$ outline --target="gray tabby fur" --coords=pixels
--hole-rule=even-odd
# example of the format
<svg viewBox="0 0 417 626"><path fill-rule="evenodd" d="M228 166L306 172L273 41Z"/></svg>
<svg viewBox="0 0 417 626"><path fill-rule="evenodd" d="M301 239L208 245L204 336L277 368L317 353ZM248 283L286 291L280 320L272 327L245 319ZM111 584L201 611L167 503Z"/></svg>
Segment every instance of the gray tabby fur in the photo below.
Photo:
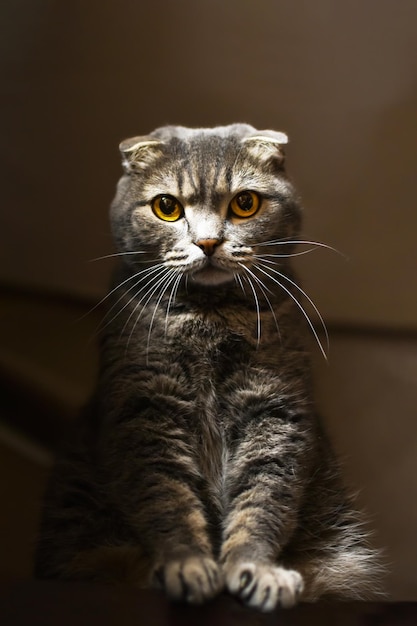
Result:
<svg viewBox="0 0 417 626"><path fill-rule="evenodd" d="M50 485L38 549L36 571L40 577L131 582L138 586L163 586L171 598L200 603L226 589L247 604L268 612L278 605L291 606L300 598L311 601L323 596L357 599L375 597L379 569L375 552L369 548L360 517L342 486L339 468L317 418L312 398L310 362L305 340L308 324L295 300L301 297L291 269L292 244L299 236L301 210L297 196L283 169L285 135L240 124L210 129L165 127L121 143L124 172L111 208L112 229L121 260L101 331L101 369L95 398L82 425L80 441L58 464ZM245 189L257 192L263 201L254 217L236 218L229 212L232 198ZM174 195L184 207L184 216L174 222L163 221L152 212L151 201L160 194ZM215 241L210 252L200 242Z"/></svg>

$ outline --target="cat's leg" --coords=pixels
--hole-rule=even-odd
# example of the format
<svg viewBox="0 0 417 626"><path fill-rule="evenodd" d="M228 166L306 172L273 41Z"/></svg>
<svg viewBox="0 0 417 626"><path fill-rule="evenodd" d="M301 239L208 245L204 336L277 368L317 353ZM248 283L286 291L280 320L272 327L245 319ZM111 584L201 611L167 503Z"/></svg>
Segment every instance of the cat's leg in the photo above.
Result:
<svg viewBox="0 0 417 626"><path fill-rule="evenodd" d="M279 394L265 394L261 384L250 393L241 394L241 399L247 403L242 408L238 439L230 456L227 471L227 491L229 510L225 520L221 559L226 586L231 593L237 596L246 604L264 611L271 611L278 605L285 607L293 606L301 596L304 585L303 578L298 571L284 567L280 560L281 552L289 541L297 525L298 509L302 496L306 474L309 470L309 452L311 441L308 424L302 425L309 417L301 410L287 410L282 402L275 401ZM239 404L235 394L233 401L235 409Z"/></svg>
<svg viewBox="0 0 417 626"><path fill-rule="evenodd" d="M196 498L194 502L191 496L186 503L184 498L178 497L178 493L174 488L171 492L167 489L165 504L171 509L168 513L167 526L165 530L160 532L161 528L155 528L153 532L154 552L153 564L149 576L149 585L164 588L168 596L175 600L198 604L217 595L223 589L223 578L221 570L213 556L212 548L208 539L207 522L200 503ZM181 491L187 488L182 486Z"/></svg>
<svg viewBox="0 0 417 626"><path fill-rule="evenodd" d="M137 511L131 519L131 523L141 535L141 543L146 546L151 554L152 565L149 574L149 585L158 587L162 586L171 599L196 603L200 603L216 595L224 587L221 571L213 557L213 551L208 531L208 525L204 508L199 496L200 489L195 467L195 459L186 459L182 452L173 445L170 450L165 452L165 460L157 462L148 473L144 464L141 482L141 492L137 497ZM190 472L185 468L188 463Z"/></svg>
<svg viewBox="0 0 417 626"><path fill-rule="evenodd" d="M164 513L167 517L163 529L161 523L155 518L155 526L152 532L152 541L154 545L154 557L149 579L150 585L163 588L171 599L198 604L217 595L223 589L223 579L221 571L213 556L212 548L208 533L207 520L201 502L186 483L175 485L170 481L164 485L164 478L160 477L160 485L164 490Z"/></svg>
<svg viewBox="0 0 417 626"><path fill-rule="evenodd" d="M118 412L118 420L106 445L107 475L111 477L109 488L129 525L148 554L151 562L148 579L149 585L162 586L172 599L198 603L216 595L224 587L221 571L214 558L203 496L207 486L199 468L197 453L198 446L190 424L195 419L193 402L185 396L184 387L166 375L159 378L153 377L153 397L138 396L136 391L122 411Z"/></svg>

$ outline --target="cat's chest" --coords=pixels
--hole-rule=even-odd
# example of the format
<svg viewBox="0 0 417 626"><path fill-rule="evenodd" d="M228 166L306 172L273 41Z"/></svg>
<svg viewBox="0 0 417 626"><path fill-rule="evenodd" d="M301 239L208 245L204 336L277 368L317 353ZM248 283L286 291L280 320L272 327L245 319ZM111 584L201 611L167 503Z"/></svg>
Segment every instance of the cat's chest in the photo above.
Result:
<svg viewBox="0 0 417 626"><path fill-rule="evenodd" d="M195 382L203 391L214 386L226 378L238 367L250 360L253 349L244 332L230 317L226 319L216 312L203 315L198 315L187 313L179 315L173 320L167 334L167 346L173 357L178 360L187 374L188 379Z"/></svg>
<svg viewBox="0 0 417 626"><path fill-rule="evenodd" d="M237 334L216 316L200 316L185 314L178 317L175 322L181 332L172 332L168 337L172 358L177 360L194 407L193 422L190 426L194 433L196 458L203 476L206 478L211 497L216 504L217 508L221 507L222 482L224 478L225 460L227 456L226 433L228 426L228 419L222 408L227 382L250 358L250 350L243 337Z"/></svg>

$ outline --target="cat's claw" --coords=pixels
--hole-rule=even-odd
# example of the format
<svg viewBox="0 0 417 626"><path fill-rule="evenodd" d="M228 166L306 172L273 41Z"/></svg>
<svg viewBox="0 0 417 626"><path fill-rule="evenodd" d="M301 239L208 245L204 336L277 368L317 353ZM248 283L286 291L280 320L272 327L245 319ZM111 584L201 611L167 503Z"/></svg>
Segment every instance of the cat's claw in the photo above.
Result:
<svg viewBox="0 0 417 626"><path fill-rule="evenodd" d="M274 610L278 606L289 608L295 605L301 596L304 586L302 577L297 571L275 566L258 564L251 562L242 562L224 566L224 574L227 588L230 593L238 597L246 605L266 612Z"/></svg>
<svg viewBox="0 0 417 626"><path fill-rule="evenodd" d="M213 559L208 557L196 556L189 556L168 561L163 567L159 569L158 576L169 597L174 600L179 601L184 601L194 604L200 604L218 594L223 588L223 577L220 569Z"/></svg>

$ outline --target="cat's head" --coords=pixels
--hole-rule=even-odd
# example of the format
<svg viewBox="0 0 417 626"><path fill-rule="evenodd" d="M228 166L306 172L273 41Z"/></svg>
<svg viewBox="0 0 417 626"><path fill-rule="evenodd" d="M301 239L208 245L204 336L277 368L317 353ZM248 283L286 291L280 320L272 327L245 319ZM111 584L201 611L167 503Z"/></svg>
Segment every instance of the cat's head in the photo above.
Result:
<svg viewBox="0 0 417 626"><path fill-rule="evenodd" d="M132 138L122 142L120 146L125 172L119 183L111 214L113 232L119 252L128 253L124 257L125 262L137 266L135 252L141 253L140 261L151 260L186 276L197 285L214 286L225 283L252 270L258 254L273 242L295 239L300 223L300 209L293 189L284 172L284 148L288 138L284 133L272 131L259 131L244 123L210 129L193 129L169 126L157 129L148 136Z"/></svg>

